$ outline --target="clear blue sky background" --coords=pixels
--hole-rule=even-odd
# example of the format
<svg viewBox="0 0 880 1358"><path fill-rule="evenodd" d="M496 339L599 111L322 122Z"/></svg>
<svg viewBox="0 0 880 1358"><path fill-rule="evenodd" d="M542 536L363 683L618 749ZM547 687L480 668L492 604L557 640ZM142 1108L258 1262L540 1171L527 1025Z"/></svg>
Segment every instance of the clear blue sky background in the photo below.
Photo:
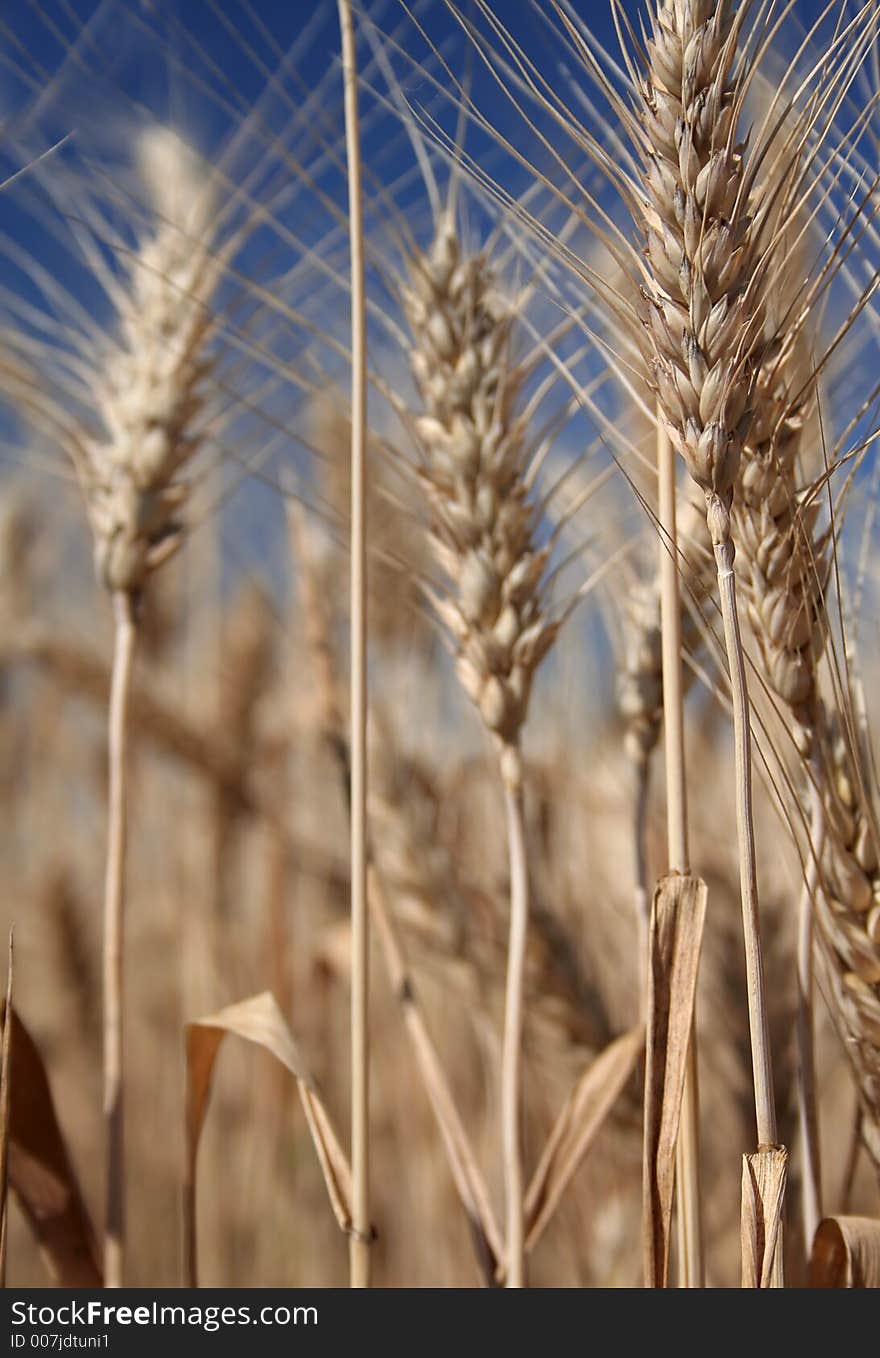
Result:
<svg viewBox="0 0 880 1358"><path fill-rule="evenodd" d="M225 143L258 100L267 126L281 137L300 116L301 125L289 141L295 153L309 154L309 127L319 115L342 127L335 0L9 0L0 7L0 117L6 117L5 135L0 135L0 178L61 137L72 134L66 155L85 149L110 167L124 159L141 111L179 125L208 153ZM494 11L525 45L539 68L552 78L562 50L529 0L495 0ZM54 243L39 232L27 210L27 191L0 194L0 234L37 254L51 269L66 267ZM391 183L412 161L411 152L390 119L369 125L365 141L367 163L375 184ZM456 72L464 70L466 46L460 30L441 1L413 3L434 42ZM407 98L454 131L454 109L401 53L393 61ZM384 32L399 32L402 45L418 63L428 50L397 0L367 0L366 8ZM524 134L502 94L477 61L473 74L482 110L518 145ZM613 53L618 52L608 0L576 0L576 8ZM470 131L467 149L493 173L499 164L499 151L488 138ZM797 0L787 24L790 34L807 25L825 8L820 0ZM322 242L329 228L326 214L315 208L298 221L304 239ZM344 178L332 172L321 185L336 203L344 203ZM318 109L301 119L302 103L323 80L326 93ZM13 282L8 261L0 252L0 285L26 286L18 269ZM411 200L413 214L424 212L424 197L414 179ZM284 75L268 98L263 95L268 77L282 68ZM626 0L626 11L636 19L645 6ZM369 46L361 42L362 66L369 65ZM429 68L443 80L437 58L430 58ZM851 0L845 0L845 14L855 12ZM534 156L534 140L523 148Z"/></svg>

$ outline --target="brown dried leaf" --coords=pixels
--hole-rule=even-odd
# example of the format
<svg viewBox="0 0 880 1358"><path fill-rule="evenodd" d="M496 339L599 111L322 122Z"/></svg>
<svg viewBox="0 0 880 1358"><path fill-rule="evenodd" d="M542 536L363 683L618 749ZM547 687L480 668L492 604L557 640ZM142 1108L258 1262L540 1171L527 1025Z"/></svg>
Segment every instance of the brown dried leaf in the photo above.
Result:
<svg viewBox="0 0 880 1358"><path fill-rule="evenodd" d="M56 1116L49 1083L38 1048L13 1008L11 1025L6 1025L7 1006L2 1007L5 1046L7 1026L10 1030L11 1058L8 1175L12 1190L32 1230L53 1283L68 1288L100 1288L103 1284L92 1227Z"/></svg>
<svg viewBox="0 0 880 1358"><path fill-rule="evenodd" d="M743 1157L741 1234L742 1252L742 1288L766 1288L783 1286L781 1236L783 1207L787 1175L788 1153L784 1147L771 1147Z"/></svg>
<svg viewBox="0 0 880 1358"><path fill-rule="evenodd" d="M861 1217L841 1216L823 1220L818 1226L813 1242L808 1285L814 1288L880 1288L880 1220Z"/></svg>
<svg viewBox="0 0 880 1358"><path fill-rule="evenodd" d="M333 1210L341 1229L349 1231L351 1223L351 1174L349 1164L314 1082L301 1057L289 1028L272 993L264 992L207 1017L190 1022L186 1027L186 1172L184 1188L185 1263L188 1287L197 1287L196 1180L198 1148L209 1099L215 1062L225 1035L232 1034L262 1047L269 1052L294 1076Z"/></svg>
<svg viewBox="0 0 880 1358"><path fill-rule="evenodd" d="M586 1069L571 1092L554 1125L526 1195L527 1249L533 1249L553 1215L568 1185L633 1071L644 1045L644 1031L639 1027L615 1039Z"/></svg>
<svg viewBox="0 0 880 1358"><path fill-rule="evenodd" d="M676 1144L692 1023L707 896L706 884L697 877L676 875L661 878L655 890L651 916L643 1164L643 1235L645 1286L665 1287L667 1283Z"/></svg>

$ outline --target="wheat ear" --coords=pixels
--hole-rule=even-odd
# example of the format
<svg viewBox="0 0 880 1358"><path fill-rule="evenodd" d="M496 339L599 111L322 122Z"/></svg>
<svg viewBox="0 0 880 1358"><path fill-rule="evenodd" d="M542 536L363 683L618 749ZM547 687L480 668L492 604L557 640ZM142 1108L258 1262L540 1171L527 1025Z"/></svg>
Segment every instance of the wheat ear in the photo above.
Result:
<svg viewBox="0 0 880 1358"><path fill-rule="evenodd" d="M856 776L851 744L841 736L831 742L830 765L823 787L826 827L826 855L823 867L823 889L814 898L815 920L833 1012L844 1037L846 1048L855 1073L862 1108L861 1135L875 1166L880 1174L880 882L873 816L862 805L864 781Z"/></svg>
<svg viewBox="0 0 880 1358"><path fill-rule="evenodd" d="M413 260L404 302L413 339L412 369L426 412L414 423L424 458L422 480L431 510L432 546L450 587L433 601L455 644L457 674L497 746L504 792L510 864L510 924L503 1047L501 1113L506 1202L508 1287L525 1286L524 1183L521 1140L523 1001L529 901L524 823L520 743L535 669L552 644L558 624L547 617L540 587L548 553L534 542L535 515L528 498L523 424L514 411L520 381L511 354L513 313L494 290L487 262L481 255L463 257L451 216L442 216L430 251Z"/></svg>
<svg viewBox="0 0 880 1358"><path fill-rule="evenodd" d="M83 490L93 536L97 574L114 601L115 639L109 718L109 805L104 917L104 1110L106 1136L105 1285L122 1287L124 1276L124 934L127 807L126 752L127 713L136 636L138 603L150 574L178 547L181 531L176 515L188 492L178 473L199 448L198 422L208 364L203 353L211 324L207 305L219 277L210 242L211 194L196 159L180 139L166 129L152 129L138 143L139 167L155 222L132 257L125 286L117 291L118 331L95 377L94 400L104 429L99 436L79 436L70 450Z"/></svg>
<svg viewBox="0 0 880 1358"><path fill-rule="evenodd" d="M734 711L738 839L758 1143L762 1147L776 1145L777 1134L761 950L752 804L749 705L736 599L730 512L743 441L751 414L754 362L762 325L747 206L742 149L735 141L737 105L731 72L736 52L739 25L732 4L707 0L662 0L653 15L647 48L648 72L640 107L647 176L643 212L647 243L646 352L664 422L671 440L706 497L707 523L714 548Z"/></svg>

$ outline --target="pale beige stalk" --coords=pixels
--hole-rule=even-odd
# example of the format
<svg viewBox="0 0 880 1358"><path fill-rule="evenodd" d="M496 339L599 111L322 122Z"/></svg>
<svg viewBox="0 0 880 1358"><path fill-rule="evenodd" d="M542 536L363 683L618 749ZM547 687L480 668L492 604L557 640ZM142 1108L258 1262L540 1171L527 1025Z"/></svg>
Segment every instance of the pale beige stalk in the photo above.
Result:
<svg viewBox="0 0 880 1358"><path fill-rule="evenodd" d="M385 859L398 859L398 869L411 890L413 878L426 876L424 843L413 835L404 815L382 798L380 777L371 779L371 861L368 866L368 903L392 989L401 1009L422 1081L436 1119L455 1185L471 1226L483 1282L491 1286L505 1251L486 1185L462 1121L426 1019L397 925L386 902ZM349 758L336 660L331 639L331 628L317 575L317 564L307 516L294 500L289 509L291 536L299 568L299 589L304 617L307 649L315 675L318 704L317 725L337 764L348 796L350 789ZM397 852L386 855L387 841L397 838ZM387 874L392 891L396 882L393 868Z"/></svg>
<svg viewBox="0 0 880 1358"><path fill-rule="evenodd" d="M511 355L512 312L497 293L485 258L462 256L453 219L446 213L438 221L431 250L412 261L404 302L413 340L412 369L426 412L414 421L423 459L421 478L431 510L432 547L449 585L442 595L433 595L433 605L454 639L458 678L475 705L498 750L505 801L510 863L510 924L501 1081L501 1119L507 1217L507 1287L525 1286L524 1180L521 1139L523 997L528 919L528 877L523 820L520 741L535 670L555 638L558 624L546 616L541 586L549 552L534 542L534 511L528 496L523 422L514 411L521 381Z"/></svg>
<svg viewBox="0 0 880 1358"><path fill-rule="evenodd" d="M372 1234L369 1188L369 942L367 884L367 760L366 573L366 313L356 44L350 0L337 0L342 43L350 235L351 332L351 593L350 616L351 715L350 745L351 907L352 943L351 1018L353 1221L350 1242L350 1286L364 1289L370 1285L370 1246Z"/></svg>
<svg viewBox="0 0 880 1358"><path fill-rule="evenodd" d="M744 447L734 514L743 563L750 621L766 683L788 715L790 731L805 767L809 804L810 842L805 884L799 898L797 966L798 986L798 1115L802 1156L801 1193L805 1246L807 1250L821 1215L822 1194L813 1048L813 917L825 836L823 800L824 771L820 752L824 719L818 696L818 665L827 631L823 590L828 577L829 534L817 528L818 503L804 504L796 492L805 432L810 426L818 437L817 421L811 419L817 391L804 330L793 326L800 251L774 277L775 295L767 301L768 335L756 381L754 420ZM780 191L780 213L786 212L786 195Z"/></svg>
<svg viewBox="0 0 880 1358"><path fill-rule="evenodd" d="M505 773L504 788L510 859L510 919L501 1078L502 1082L502 1143L505 1169L507 1288L523 1288L526 1284L525 1259L525 1186L522 1156L522 1049L524 1025L524 988L529 906L528 879L521 786Z"/></svg>
<svg viewBox="0 0 880 1358"><path fill-rule="evenodd" d="M129 277L116 295L119 329L95 375L94 400L103 428L99 436L80 436L69 449L82 485L93 532L96 570L114 602L115 646L109 710L109 807L104 919L104 1112L106 1136L105 1283L110 1287L124 1284L124 933L127 801L126 768L126 725L139 599L151 573L178 547L181 531L176 515L188 492L178 473L199 449L198 417L204 400L203 385L207 369L204 348L210 326L208 302L218 280L219 267L210 250L211 195L192 152L170 131L159 129L144 135L138 146L139 167L155 217L152 234L146 233L129 267Z"/></svg>
<svg viewBox="0 0 880 1358"><path fill-rule="evenodd" d="M122 591L114 595L115 641L109 710L108 747L108 838L105 887L103 964L104 968L104 1075L103 1106L105 1133L105 1198L104 1285L117 1289L124 1284L125 1212L124 1125L124 1013L124 912L127 830L127 714L136 633L130 596Z"/></svg>
<svg viewBox="0 0 880 1358"><path fill-rule="evenodd" d="M690 861L687 805L682 668L682 614L676 516L675 456L663 423L658 421L657 440L658 502L662 640L663 697L667 806L667 864L670 873L690 875ZM702 1287L704 1282L704 1257L699 1152L699 1094L695 1017L689 1044L676 1151L678 1207L679 1281L683 1287Z"/></svg>
<svg viewBox="0 0 880 1358"><path fill-rule="evenodd" d="M755 353L760 336L761 318L744 181L743 149L735 141L736 104L730 75L739 34L733 5L706 0L661 0L652 18L647 50L649 70L641 111L648 188L643 206L647 246L646 356L669 437L706 497L708 527L714 547L733 698L737 779L737 820L758 1145L774 1145L777 1137L762 965L752 811L749 707L736 604L730 512L742 446L751 415Z"/></svg>

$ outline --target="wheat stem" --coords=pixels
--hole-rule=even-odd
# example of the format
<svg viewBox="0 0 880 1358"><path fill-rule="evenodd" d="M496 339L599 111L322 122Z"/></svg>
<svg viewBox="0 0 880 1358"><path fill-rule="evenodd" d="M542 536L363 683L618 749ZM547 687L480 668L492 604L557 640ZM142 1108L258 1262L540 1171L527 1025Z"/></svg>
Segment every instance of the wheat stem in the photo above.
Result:
<svg viewBox="0 0 880 1358"><path fill-rule="evenodd" d="M368 1018L369 990L366 805L367 801L366 544L365 504L366 406L366 319L356 47L350 0L337 0L342 45L349 207L351 267L351 578L350 638L351 690L351 899L352 955L351 1009L353 1226L350 1243L350 1286L364 1289L370 1282L369 1131L369 1041Z"/></svg>
<svg viewBox="0 0 880 1358"><path fill-rule="evenodd" d="M798 1001L797 1022L797 1047L799 1074L797 1085L798 1111L801 1146L801 1188L804 1244L808 1257L816 1229L822 1216L821 1165L815 1078L814 1037L813 929L813 901L819 886L819 867L824 851L826 832L825 810L818 777L822 771L813 768L810 783L810 857L798 911L797 966Z"/></svg>
<svg viewBox="0 0 880 1358"><path fill-rule="evenodd" d="M676 517L675 454L662 421L657 423L658 511L660 532L659 567L661 590L663 709L667 801L667 836L669 871L687 874L690 868L687 817L687 804L684 749L683 693L681 655L682 643L680 585Z"/></svg>
<svg viewBox="0 0 880 1358"><path fill-rule="evenodd" d="M650 782L650 755L642 755L635 764L636 787L633 802L633 847L634 889L637 936L638 961L639 1017L643 1022L647 1017L649 970L649 940L651 893L649 885L646 837Z"/></svg>
<svg viewBox="0 0 880 1358"><path fill-rule="evenodd" d="M524 985L529 905L528 881L521 782L502 764L510 866L510 918L501 1078L502 1140L506 1205L507 1251L507 1288L521 1288L526 1285L525 1257L524 1185L521 1136L522 1066L522 1046L524 1015Z"/></svg>
<svg viewBox="0 0 880 1358"><path fill-rule="evenodd" d="M690 871L683 711L681 599L676 516L675 452L661 418L657 422L658 507L660 534L660 564L663 697L667 815L668 871L687 875ZM699 1161L699 1112L696 1031L695 1020L690 1039L676 1150L678 1205L679 1276L682 1287L702 1287L704 1279L703 1242Z"/></svg>
<svg viewBox="0 0 880 1358"><path fill-rule="evenodd" d="M770 1041L761 949L752 796L751 748L748 693L737 607L732 542L727 534L714 544L731 689L734 728L737 799L737 830L740 865L740 882L745 946L751 1047L758 1144L761 1150L778 1144L772 1074Z"/></svg>
<svg viewBox="0 0 880 1358"><path fill-rule="evenodd" d="M106 1137L104 1275L105 1287L122 1287L124 1268L124 1067L123 1063L124 925L127 810L127 716L136 630L131 595L120 592L114 594L115 638L108 726L108 834L105 891L103 955L104 1120Z"/></svg>

